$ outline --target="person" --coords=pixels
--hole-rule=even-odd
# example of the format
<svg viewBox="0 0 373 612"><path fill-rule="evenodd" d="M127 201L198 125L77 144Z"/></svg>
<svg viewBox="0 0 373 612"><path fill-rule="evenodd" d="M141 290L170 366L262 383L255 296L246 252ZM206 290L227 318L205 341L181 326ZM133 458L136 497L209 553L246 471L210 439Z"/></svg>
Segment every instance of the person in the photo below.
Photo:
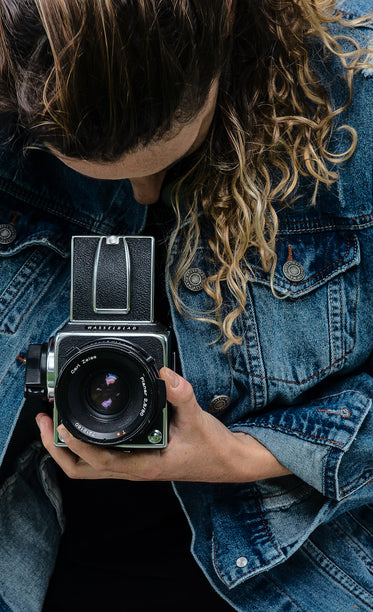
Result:
<svg viewBox="0 0 373 612"><path fill-rule="evenodd" d="M0 94L1 138L0 179L2 222L0 226L1 287L0 444L3 460L0 500L0 608L2 612L117 609L135 611L154 607L166 610L317 611L373 610L372 453L373 342L371 272L373 251L372 22L368 0L347 0L337 7L334 0L105 0L3 0L0 6ZM128 453L79 441L62 425L57 429L67 447L54 447L52 418L43 404L22 398L28 344L45 342L68 320L70 239L74 235L155 235L157 247L156 315L165 325L171 321L181 369L160 369L172 410L167 447L161 450L136 449Z"/></svg>

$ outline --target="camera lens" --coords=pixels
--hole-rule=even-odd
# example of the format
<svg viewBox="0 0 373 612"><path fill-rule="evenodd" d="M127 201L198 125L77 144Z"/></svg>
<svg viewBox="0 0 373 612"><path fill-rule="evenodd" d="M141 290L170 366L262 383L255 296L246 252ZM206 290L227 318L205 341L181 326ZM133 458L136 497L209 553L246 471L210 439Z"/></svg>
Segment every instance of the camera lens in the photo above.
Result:
<svg viewBox="0 0 373 612"><path fill-rule="evenodd" d="M125 340L103 339L80 348L78 353L65 364L57 379L55 394L55 402L59 419L74 436L88 442L105 445L112 445L126 443L142 433L153 419L156 413L163 409L166 404L163 381L160 381L153 359L142 348Z"/></svg>
<svg viewBox="0 0 373 612"><path fill-rule="evenodd" d="M105 416L116 415L128 401L128 388L122 375L111 372L105 371L96 373L91 376L86 388L88 402L94 410Z"/></svg>

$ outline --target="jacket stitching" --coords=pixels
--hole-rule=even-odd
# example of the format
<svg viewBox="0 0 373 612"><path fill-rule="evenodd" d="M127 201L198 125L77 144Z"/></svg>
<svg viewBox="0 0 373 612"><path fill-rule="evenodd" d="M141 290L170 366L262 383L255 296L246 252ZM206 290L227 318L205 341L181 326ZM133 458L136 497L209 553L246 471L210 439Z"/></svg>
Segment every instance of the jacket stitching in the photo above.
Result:
<svg viewBox="0 0 373 612"><path fill-rule="evenodd" d="M263 526L266 532L268 538L274 549L275 549L279 556L282 554L273 541L268 529L267 525L264 519L263 513L259 503L258 497L256 495L255 497L255 501L260 518Z"/></svg>
<svg viewBox="0 0 373 612"><path fill-rule="evenodd" d="M365 548L348 532L339 524L331 523L330 525L333 530L336 534L340 536L342 534L347 545L351 549L355 555L357 554L362 561L370 572L372 573L372 569L367 562L367 559L373 566L373 560L371 556L367 552ZM355 548L361 551L362 555L356 552ZM366 559L363 558L366 557Z"/></svg>
<svg viewBox="0 0 373 612"><path fill-rule="evenodd" d="M268 495L261 493L262 500L263 499L269 499L274 498L281 497L288 494L293 492L300 488L304 487L305 483L301 483L301 484L295 486L289 489L288 489L284 492Z"/></svg>
<svg viewBox="0 0 373 612"><path fill-rule="evenodd" d="M247 326L245 320L243 320L243 323L246 341L246 345L250 371L249 373L253 379L254 376L253 369L252 365L251 352L249 348L249 343L247 335ZM252 385L254 404L254 411L257 408L256 393L254 382L254 380L252 380Z"/></svg>
<svg viewBox="0 0 373 612"><path fill-rule="evenodd" d="M325 267L321 269L311 276L307 277L307 282L303 283L304 287L308 289L315 285L318 281L309 285L309 281L323 274L330 268L334 267L345 260L349 254L350 248L350 241L351 240L347 239L347 246L345 254L341 257ZM279 281L279 286L281 287L284 281L283 278L275 274L273 278ZM354 261L357 251L357 244L355 240L353 256L349 261ZM302 287L301 283L295 285L298 287ZM321 280L326 280L322 278Z"/></svg>
<svg viewBox="0 0 373 612"><path fill-rule="evenodd" d="M228 357L227 353L225 353L225 358L228 366L229 372L229 396L233 395L232 394L233 386L233 378L230 361Z"/></svg>
<svg viewBox="0 0 373 612"><path fill-rule="evenodd" d="M279 234L284 233L295 233L312 232L316 233L315 230L320 231L336 229L339 230L350 230L372 226L373 222L373 214L369 213L358 217L346 218L342 218L343 221L337 221L331 222L330 219L324 218L315 219L315 220L310 219L303 221L286 221L281 227L281 221L278 232Z"/></svg>
<svg viewBox="0 0 373 612"><path fill-rule="evenodd" d="M34 325L30 332L29 336L21 347L20 352L27 345L28 345L34 331L38 324L38 322L44 313L50 306L52 304L58 299L68 284L70 279L67 279L63 284L58 294L54 297L52 301L47 304L39 313L39 315L36 320ZM3 383L11 368L17 360L18 355L9 366L3 377L0 382L0 386Z"/></svg>
<svg viewBox="0 0 373 612"><path fill-rule="evenodd" d="M275 585L275 587L288 597L297 607L301 612L307 612L292 596L275 581L272 577L267 574L263 576L265 579Z"/></svg>
<svg viewBox="0 0 373 612"><path fill-rule="evenodd" d="M328 304L330 311L331 323L333 332L329 335L331 335L331 341L332 359L336 359L335 339L334 328L335 330L334 311L332 304L332 298L331 283L329 284L328 297Z"/></svg>
<svg viewBox="0 0 373 612"><path fill-rule="evenodd" d="M370 531L355 515L351 512L347 512L347 513L354 522L370 537L373 538L373 531Z"/></svg>
<svg viewBox="0 0 373 612"><path fill-rule="evenodd" d="M334 398L343 396L347 393L349 394L353 393L354 394L359 395L363 398L365 406L368 399L366 395L361 392L357 390L351 389L353 390L347 390L332 394L323 396L318 399L321 400L327 400L331 398Z"/></svg>
<svg viewBox="0 0 373 612"><path fill-rule="evenodd" d="M272 540L266 524L264 520L263 515L257 498L256 496L255 501L260 518L265 531L268 538L273 547L278 554L272 559L266 562L252 568L249 571L243 572L242 576L239 577L232 581L227 582L223 576L219 568L217 559L216 540L214 533L213 534L214 562L214 564L219 575L221 579L227 586L236 584L239 581L253 573L255 571L265 567L271 564L275 560L284 555L277 547Z"/></svg>
<svg viewBox="0 0 373 612"><path fill-rule="evenodd" d="M263 371L261 355L259 340L257 336L257 332L255 318L251 302L251 300L247 305L250 312L250 319L252 323L253 333L255 341L256 347L257 360L260 365L260 370ZM263 400L265 396L265 386L264 384L265 376L261 378L262 396ZM247 337L247 328L245 325L245 331L247 350L248 354L250 353L249 349L249 345ZM256 408L258 403L257 400L257 394L253 384L254 395L255 399L255 406ZM249 356L251 370L253 375L252 363L250 355Z"/></svg>
<svg viewBox="0 0 373 612"><path fill-rule="evenodd" d="M353 342L352 347L346 352L338 359L333 362L323 369L313 374L309 377L300 381L295 381L266 376L263 377L259 374L248 372L244 370L235 369L237 373L246 374L250 374L255 377L263 378L277 382L281 382L294 385L301 385L326 372L341 362L353 351L355 347L356 335L356 319L358 299L359 295L359 291L357 275L357 271L355 268L354 272L356 284L356 296L354 309L353 314L354 324L353 335L352 333Z"/></svg>
<svg viewBox="0 0 373 612"><path fill-rule="evenodd" d="M339 490L342 496L345 497L347 496L359 488L363 486L369 485L372 481L372 473L369 472L362 474L343 486ZM360 480L360 485L359 483Z"/></svg>
<svg viewBox="0 0 373 612"><path fill-rule="evenodd" d="M328 454L327 461L325 467L325 474L324 478L325 484L325 490L324 494L328 497L328 491L330 490L331 496L334 500L338 497L336 487L336 475L333 467L329 467L333 459L336 466L336 463L341 454L342 451L331 448ZM334 458L337 452L337 456L334 460ZM329 485L329 480L331 482ZM332 472L331 474L328 472Z"/></svg>
<svg viewBox="0 0 373 612"><path fill-rule="evenodd" d="M306 556L326 573L344 589L358 599L372 610L373 610L373 607L368 603L360 596L356 593L343 582L334 575L330 572L328 568L323 565L315 558L315 554L313 554L308 550L306 545L308 545L308 548L313 548L315 553L320 557L326 560L328 564L337 569L338 572L348 578L351 583L368 595L370 600L372 599L371 595L358 583L350 576L344 572L325 555L320 549L316 547L314 543L309 539L303 547L303 550Z"/></svg>
<svg viewBox="0 0 373 612"><path fill-rule="evenodd" d="M344 332L344 327L343 323L344 323L342 300L342 283L341 276L338 277L339 300L339 319L341 334L341 357L345 357L347 348L346 350L345 338L346 334L342 332ZM332 331L332 335L334 336L334 328Z"/></svg>
<svg viewBox="0 0 373 612"><path fill-rule="evenodd" d="M24 282L20 285L18 289L14 295L10 300L5 302L5 306L0 315L4 315L7 311L11 305L13 301L17 298L20 292L25 285L27 281L29 281L32 276L28 275ZM26 260L8 286L6 290L8 290L14 283L21 274L25 266L31 262L35 259L38 252L36 248L31 256ZM0 298L0 304L4 302L5 294ZM34 275L35 270L34 270L32 275Z"/></svg>
<svg viewBox="0 0 373 612"><path fill-rule="evenodd" d="M357 224L341 223L331 223L328 225L321 225L317 222L313 224L312 220L303 222L297 221L293 223L287 223L282 226L280 225L277 235L279 236L291 234L308 233L322 233L326 230L349 231L353 231L359 229L370 228L373 224L373 213L359 217L351 218L351 222L356 220ZM197 248L198 251L211 251L209 245L201 243ZM177 252L180 244L180 240L176 239L172 252L173 256ZM366 222L360 223L358 219L369 219ZM320 223L324 223L324 220L320 218Z"/></svg>
<svg viewBox="0 0 373 612"><path fill-rule="evenodd" d="M314 435L303 432L305 431L300 431L293 428L288 428L280 425L276 425L269 423L261 423L256 422L252 423L252 427L257 427L275 430L276 431L281 431L288 432L291 434L298 434L302 438L322 441L323 442L328 442L342 448L344 446L348 443L352 436L354 432L352 432L346 442L338 442L332 439ZM248 427L248 423L244 423L245 426Z"/></svg>
<svg viewBox="0 0 373 612"><path fill-rule="evenodd" d="M35 249L31 255L22 265L15 276L12 279L10 283L4 291L3 295L0 298L0 304L4 301L5 295L5 291L7 291L14 283L16 281L23 271L26 265L30 263L35 258L37 253L37 249ZM7 308L18 294L21 289L24 285L25 284L21 285L16 293L10 301L10 302L5 303Z"/></svg>
<svg viewBox="0 0 373 612"><path fill-rule="evenodd" d="M6 330L4 329L0 329L0 333L6 333L4 334L14 335L17 331L22 322L28 313L29 313L40 298L46 291L51 281L56 275L58 269L54 269L50 276L47 279L44 285L41 290L37 295L35 299L24 312L22 317L19 320L18 324L13 331Z"/></svg>
<svg viewBox="0 0 373 612"><path fill-rule="evenodd" d="M55 208L50 206L42 199L31 192L28 192L21 188L17 189L12 189L9 185L5 183L5 179L0 178L0 185L4 182L3 191L16 198L27 203L31 203L31 205L36 202L42 209L59 216L67 220L91 230L97 226L97 219L84 214L85 213L79 211L79 214L83 217L83 221L72 216L73 212L67 214L57 206ZM112 226L106 222L103 221L99 223L100 230L111 230Z"/></svg>

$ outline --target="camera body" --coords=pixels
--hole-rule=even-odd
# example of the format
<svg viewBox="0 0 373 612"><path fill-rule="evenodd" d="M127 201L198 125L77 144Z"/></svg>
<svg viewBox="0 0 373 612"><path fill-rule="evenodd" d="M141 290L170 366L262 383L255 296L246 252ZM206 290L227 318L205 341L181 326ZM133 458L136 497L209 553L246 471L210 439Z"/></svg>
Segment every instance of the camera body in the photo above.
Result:
<svg viewBox="0 0 373 612"><path fill-rule="evenodd" d="M65 446L56 429L61 422L77 438L89 443L122 448L164 448L167 444L167 404L164 382L158 377L158 370L170 362L170 331L154 321L154 238L145 236L73 236L72 241L71 299L70 321L44 344L29 346L26 365L25 396L41 398L54 403L54 441L57 446Z"/></svg>

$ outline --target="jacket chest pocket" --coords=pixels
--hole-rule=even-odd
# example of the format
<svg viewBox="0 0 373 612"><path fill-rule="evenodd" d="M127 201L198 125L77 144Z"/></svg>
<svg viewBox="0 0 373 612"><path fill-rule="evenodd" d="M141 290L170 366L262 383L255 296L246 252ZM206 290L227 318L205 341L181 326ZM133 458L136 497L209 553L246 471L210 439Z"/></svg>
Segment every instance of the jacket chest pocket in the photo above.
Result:
<svg viewBox="0 0 373 612"><path fill-rule="evenodd" d="M272 401L292 401L302 392L311 387L328 375L342 368L355 345L358 290L357 275L360 253L357 237L353 232L318 233L294 234L279 238L277 246L278 260L273 285L277 298L273 295L269 278L258 266L252 265L255 281L248 284L248 300L244 314L238 319L236 331L243 339L243 345L232 348L231 365L236 374L249 376L254 410Z"/></svg>

